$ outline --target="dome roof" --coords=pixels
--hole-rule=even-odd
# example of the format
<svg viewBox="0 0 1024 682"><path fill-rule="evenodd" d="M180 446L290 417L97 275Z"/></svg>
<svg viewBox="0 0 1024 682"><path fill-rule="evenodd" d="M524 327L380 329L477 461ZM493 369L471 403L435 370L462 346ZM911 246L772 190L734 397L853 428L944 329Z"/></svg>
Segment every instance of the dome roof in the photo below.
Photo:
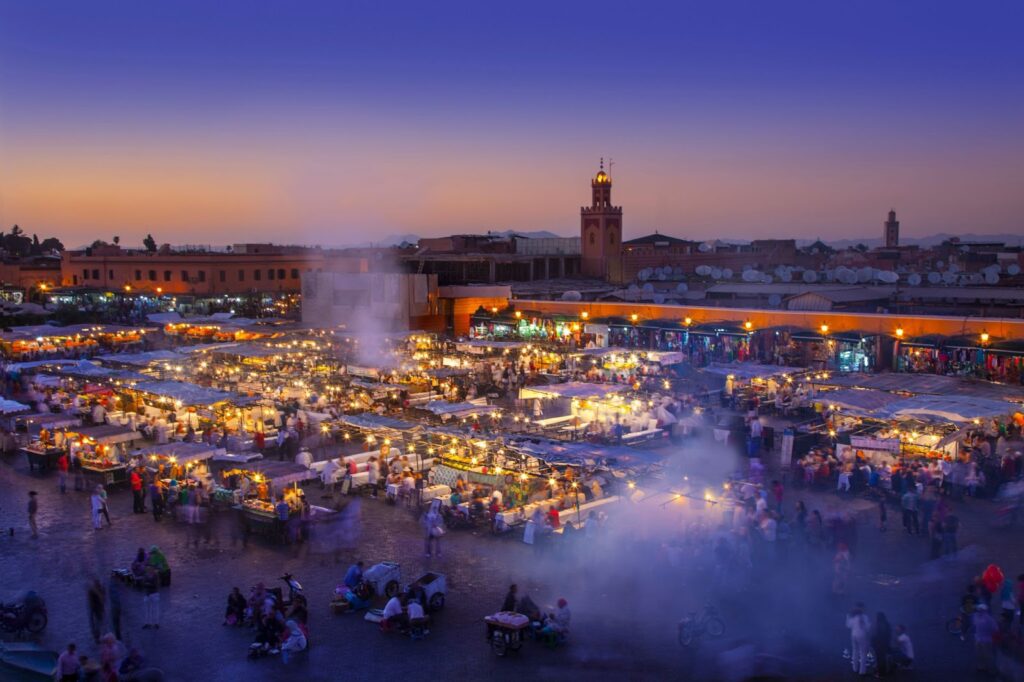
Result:
<svg viewBox="0 0 1024 682"><path fill-rule="evenodd" d="M611 182L610 178L602 169L594 178L594 183L600 184L607 183Z"/></svg>

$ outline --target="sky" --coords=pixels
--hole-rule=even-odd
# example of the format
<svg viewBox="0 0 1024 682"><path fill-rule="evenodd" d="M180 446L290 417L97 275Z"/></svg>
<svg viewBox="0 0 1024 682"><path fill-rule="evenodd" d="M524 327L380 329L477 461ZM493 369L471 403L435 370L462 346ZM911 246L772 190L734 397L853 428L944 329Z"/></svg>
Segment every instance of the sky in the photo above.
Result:
<svg viewBox="0 0 1024 682"><path fill-rule="evenodd" d="M559 2L235 2L105 2L0 0L0 227L58 236L71 246L119 235L123 244L138 244L148 232L160 242L200 244L264 241L334 245L375 241L391 234L437 235L510 229L578 235L579 215L600 157L613 158L614 202L623 206L626 237L659 231L691 239L785 237L830 239L880 236L887 210L897 209L905 236L941 232L1024 233L1024 4L1017 2L875 1Z"/></svg>

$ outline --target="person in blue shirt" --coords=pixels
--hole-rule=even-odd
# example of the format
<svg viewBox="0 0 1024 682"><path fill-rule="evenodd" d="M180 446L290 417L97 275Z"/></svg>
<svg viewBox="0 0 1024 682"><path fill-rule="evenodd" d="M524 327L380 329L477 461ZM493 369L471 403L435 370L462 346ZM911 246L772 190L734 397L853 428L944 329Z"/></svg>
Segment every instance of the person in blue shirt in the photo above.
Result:
<svg viewBox="0 0 1024 682"><path fill-rule="evenodd" d="M344 583L349 589L354 590L359 586L363 579L363 569L364 563L361 561L358 562L349 567L344 578Z"/></svg>
<svg viewBox="0 0 1024 682"><path fill-rule="evenodd" d="M280 521L285 522L289 520L290 514L290 507L283 497L280 497L278 502L275 507L275 510Z"/></svg>

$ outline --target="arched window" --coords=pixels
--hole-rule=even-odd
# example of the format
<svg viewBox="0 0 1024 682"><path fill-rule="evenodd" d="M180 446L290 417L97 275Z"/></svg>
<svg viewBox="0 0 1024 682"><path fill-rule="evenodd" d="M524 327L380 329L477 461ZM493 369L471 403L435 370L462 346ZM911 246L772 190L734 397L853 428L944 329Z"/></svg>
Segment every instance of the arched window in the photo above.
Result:
<svg viewBox="0 0 1024 682"><path fill-rule="evenodd" d="M595 243L595 233L592 229L589 234L589 242L592 247Z"/></svg>
<svg viewBox="0 0 1024 682"><path fill-rule="evenodd" d="M609 244L614 245L615 243L615 233L610 231L609 236Z"/></svg>

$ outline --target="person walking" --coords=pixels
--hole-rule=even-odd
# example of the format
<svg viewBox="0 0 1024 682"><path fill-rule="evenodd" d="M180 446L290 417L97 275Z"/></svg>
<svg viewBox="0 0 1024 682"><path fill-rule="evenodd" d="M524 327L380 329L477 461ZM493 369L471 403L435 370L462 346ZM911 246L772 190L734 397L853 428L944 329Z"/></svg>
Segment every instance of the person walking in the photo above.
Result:
<svg viewBox="0 0 1024 682"><path fill-rule="evenodd" d="M109 611L111 626L111 630L118 641L122 641L121 630L121 615L122 611L120 585L120 580L113 573L108 577L107 586L107 594L109 605Z"/></svg>
<svg viewBox="0 0 1024 682"><path fill-rule="evenodd" d="M145 512L144 505L143 480L137 468L132 470L130 477L130 485L133 497L133 513L139 514Z"/></svg>
<svg viewBox="0 0 1024 682"><path fill-rule="evenodd" d="M876 615L876 620L871 639L871 645L875 655L876 661L876 675L881 676L889 673L889 663L891 656L892 630L891 626L884 613L880 612Z"/></svg>
<svg viewBox="0 0 1024 682"><path fill-rule="evenodd" d="M107 492L102 484L97 484L96 490L100 497L102 502L101 513L104 519L106 520L108 527L113 526L109 515L108 506L108 497Z"/></svg>
<svg viewBox="0 0 1024 682"><path fill-rule="evenodd" d="M975 643L975 666L977 670L991 674L995 672L994 657L994 646L995 638L999 630L998 624L990 613L988 607L982 602L977 608L972 617Z"/></svg>
<svg viewBox="0 0 1024 682"><path fill-rule="evenodd" d="M38 538L37 514L38 510L37 492L31 489L28 494L29 496L29 501L27 507L29 525L31 532L31 536L34 540Z"/></svg>
<svg viewBox="0 0 1024 682"><path fill-rule="evenodd" d="M879 512L879 528L881 532L886 532L887 528L887 509L885 500L881 499L878 504Z"/></svg>
<svg viewBox="0 0 1024 682"><path fill-rule="evenodd" d="M162 482L155 476L149 488L152 515L155 522L160 522L164 511L164 495Z"/></svg>
<svg viewBox="0 0 1024 682"><path fill-rule="evenodd" d="M424 516L425 538L425 553L427 557L432 557L432 548L437 556L441 556L440 539L444 533L443 520L440 513L440 506L441 502L440 498L435 498L431 503L430 509Z"/></svg>
<svg viewBox="0 0 1024 682"><path fill-rule="evenodd" d="M68 454L64 452L59 457L56 464L58 473L58 484L61 494L65 494L66 490L69 466Z"/></svg>
<svg viewBox="0 0 1024 682"><path fill-rule="evenodd" d="M61 682L78 682L81 674L81 664L78 657L75 644L71 643L60 655L57 661L57 679Z"/></svg>
<svg viewBox="0 0 1024 682"><path fill-rule="evenodd" d="M901 505L903 513L903 524L906 531L913 535L919 534L918 502L918 498L915 487L911 486L903 495L901 499Z"/></svg>
<svg viewBox="0 0 1024 682"><path fill-rule="evenodd" d="M851 664L854 672L860 675L867 675L867 656L870 646L870 622L868 617L864 612L864 605L859 601L847 616L846 621L846 626L851 632Z"/></svg>
<svg viewBox="0 0 1024 682"><path fill-rule="evenodd" d="M103 587L98 578L93 578L87 589L87 605L90 628L94 641L98 644L105 616L105 608L106 596Z"/></svg>
<svg viewBox="0 0 1024 682"><path fill-rule="evenodd" d="M90 498L92 522L95 530L98 530L102 528L101 524L103 504L103 500L98 489L95 488Z"/></svg>
<svg viewBox="0 0 1024 682"><path fill-rule="evenodd" d="M158 572L155 566L148 563L144 570L142 582L144 591L143 606L144 604L144 622L143 629L159 629L160 603L160 599L159 590L160 580Z"/></svg>

